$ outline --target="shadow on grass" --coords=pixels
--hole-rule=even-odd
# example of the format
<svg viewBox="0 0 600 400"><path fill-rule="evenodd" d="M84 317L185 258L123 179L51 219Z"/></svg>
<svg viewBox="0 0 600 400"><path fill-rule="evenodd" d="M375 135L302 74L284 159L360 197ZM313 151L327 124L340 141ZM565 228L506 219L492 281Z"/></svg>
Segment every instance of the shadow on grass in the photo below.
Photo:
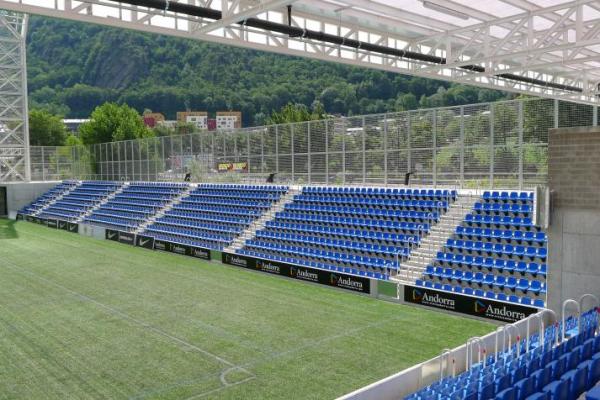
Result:
<svg viewBox="0 0 600 400"><path fill-rule="evenodd" d="M18 238L18 234L15 228L16 221L12 220L4 219L0 219L0 240L5 239L14 239Z"/></svg>

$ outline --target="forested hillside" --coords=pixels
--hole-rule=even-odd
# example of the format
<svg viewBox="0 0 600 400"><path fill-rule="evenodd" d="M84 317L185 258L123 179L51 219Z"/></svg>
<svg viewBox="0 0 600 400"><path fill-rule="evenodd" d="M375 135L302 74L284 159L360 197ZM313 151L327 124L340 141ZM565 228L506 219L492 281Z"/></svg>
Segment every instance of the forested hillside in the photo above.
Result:
<svg viewBox="0 0 600 400"><path fill-rule="evenodd" d="M490 101L508 97L506 93L360 68L217 45L194 41L40 17L31 17L28 41L28 75L31 106L72 118L87 117L95 107L107 101L125 102L139 111L146 109L163 112L172 119L177 111L188 109L213 111L233 109L243 111L245 125L263 124L273 110L278 110L288 103L300 103L309 106L318 99L330 114L354 115L416 108Z"/></svg>

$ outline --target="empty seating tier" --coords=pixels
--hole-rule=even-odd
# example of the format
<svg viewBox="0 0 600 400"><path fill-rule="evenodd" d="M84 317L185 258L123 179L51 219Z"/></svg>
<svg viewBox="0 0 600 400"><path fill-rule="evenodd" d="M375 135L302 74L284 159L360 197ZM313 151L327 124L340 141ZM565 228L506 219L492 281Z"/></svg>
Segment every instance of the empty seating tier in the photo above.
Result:
<svg viewBox="0 0 600 400"><path fill-rule="evenodd" d="M72 221L76 220L82 216L88 211L95 206L120 187L122 183L99 181L84 181L62 197L44 209L38 216L44 218L58 219Z"/></svg>
<svg viewBox="0 0 600 400"><path fill-rule="evenodd" d="M455 191L384 188L305 187L299 194L259 230L254 238L246 241L245 246L237 251L239 254L382 279L386 279L398 269L399 264L409 256L411 249L419 244L421 238L448 208L458 195Z"/></svg>
<svg viewBox="0 0 600 400"><path fill-rule="evenodd" d="M416 281L417 285L435 289L449 291L493 299L543 307L545 303L546 292L547 254L547 235L532 222L534 203L533 193L523 192L484 192L483 196L474 206L473 210L456 229L452 237L448 239L442 251L438 252L431 265L427 266L422 278Z"/></svg>
<svg viewBox="0 0 600 400"><path fill-rule="evenodd" d="M188 185L184 183L131 182L113 195L109 197L108 201L92 212L91 215L85 217L84 222L90 223L124 231L132 231L136 229L154 215L168 203L174 199L187 189Z"/></svg>
<svg viewBox="0 0 600 400"><path fill-rule="evenodd" d="M78 182L74 181L64 181L59 184L55 186L43 194L30 204L22 208L18 213L25 215L33 215L39 212L46 206L60 196L77 186Z"/></svg>
<svg viewBox="0 0 600 400"><path fill-rule="evenodd" d="M288 189L287 186L259 185L202 184L192 191L159 217L143 231L144 235L151 236L157 239L181 244L218 250L222 250L226 247L255 220L259 218L273 206Z"/></svg>
<svg viewBox="0 0 600 400"><path fill-rule="evenodd" d="M537 334L526 340L521 341L506 352L491 356L473 366L467 371L454 377L447 377L405 398L405 400L433 400L444 399L479 400L487 399L502 400L575 400L585 392L593 388L600 380L600 335L596 332L598 313L594 310L583 315L581 333L577 327L575 318L568 319L566 330L573 332L567 339L558 344L557 336L561 337L560 325L552 326L544 331L543 339Z"/></svg>

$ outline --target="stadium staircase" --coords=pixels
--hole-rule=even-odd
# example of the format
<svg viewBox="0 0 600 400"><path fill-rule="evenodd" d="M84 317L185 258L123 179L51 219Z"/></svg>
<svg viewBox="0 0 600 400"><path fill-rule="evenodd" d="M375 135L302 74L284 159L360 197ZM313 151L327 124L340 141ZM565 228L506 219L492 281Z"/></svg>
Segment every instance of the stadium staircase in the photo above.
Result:
<svg viewBox="0 0 600 400"><path fill-rule="evenodd" d="M80 216L76 221L78 223L82 222L86 217L88 217L93 214L93 212L99 209L104 205L114 198L117 194L122 193L125 188L129 185L128 183L124 183L103 199L97 204L93 207L88 210L87 211L87 212Z"/></svg>
<svg viewBox="0 0 600 400"><path fill-rule="evenodd" d="M455 202L451 205L446 213L441 216L439 222L432 227L429 232L421 241L419 246L412 250L408 259L402 263L397 275L392 279L405 284L414 284L416 280L421 278L426 268L432 261L438 252L442 250L447 241L454 233L456 228L472 210L479 197L471 194L459 194Z"/></svg>
<svg viewBox="0 0 600 400"><path fill-rule="evenodd" d="M66 190L62 191L55 197L54 197L49 201L41 208L36 211L31 215L36 216L37 216L43 212L45 210L53 205L58 201L62 199L64 196L68 194L77 187L82 184L79 182L74 182L74 186L68 186L67 185Z"/></svg>
<svg viewBox="0 0 600 400"><path fill-rule="evenodd" d="M176 205L180 203L182 199L188 197L191 191L197 188L199 186L196 184L190 184L178 195L165 204L163 208L159 209L156 213L148 218L145 222L141 224L135 232L137 234L142 233L147 227L155 222L158 218L162 217Z"/></svg>
<svg viewBox="0 0 600 400"><path fill-rule="evenodd" d="M283 211L286 205L292 203L295 196L301 193L301 188L298 186L290 186L287 193L280 197L279 201L274 203L267 213L263 214L260 218L251 223L249 227L244 231L233 241L231 245L224 249L225 252L235 252L244 247L246 241L254 239L257 231L264 228L267 221L272 221L277 212Z"/></svg>

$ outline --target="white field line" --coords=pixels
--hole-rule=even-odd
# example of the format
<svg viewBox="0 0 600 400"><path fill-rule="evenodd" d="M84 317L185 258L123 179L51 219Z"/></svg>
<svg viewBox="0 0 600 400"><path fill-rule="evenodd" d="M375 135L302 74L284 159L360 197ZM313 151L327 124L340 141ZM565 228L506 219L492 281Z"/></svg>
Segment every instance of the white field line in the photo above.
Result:
<svg viewBox="0 0 600 400"><path fill-rule="evenodd" d="M220 377L221 381L224 385L228 385L226 378L226 374L231 370L238 369L254 378L254 374L242 367L234 364L219 356L173 335L161 329L132 316L118 309L103 303L91 297L78 292L40 275L27 269L20 267L13 263L5 260L5 266L15 271L27 274L41 281L58 288L84 301L89 302L103 309L109 313L120 317L126 320L134 323L146 329L206 356L214 359L228 367L221 373Z"/></svg>

